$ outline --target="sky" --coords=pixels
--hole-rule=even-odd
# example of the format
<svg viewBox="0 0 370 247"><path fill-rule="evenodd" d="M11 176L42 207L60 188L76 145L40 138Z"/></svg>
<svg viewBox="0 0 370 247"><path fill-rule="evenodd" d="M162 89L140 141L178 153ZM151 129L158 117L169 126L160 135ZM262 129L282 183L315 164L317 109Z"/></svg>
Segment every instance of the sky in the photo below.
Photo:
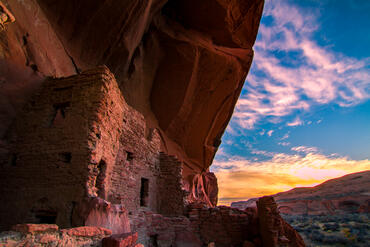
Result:
<svg viewBox="0 0 370 247"><path fill-rule="evenodd" d="M258 35L254 48L255 53L252 66L233 114L211 168L218 178L219 192L219 204L228 204L233 201L238 201L288 190L295 187L316 185L329 179L342 176L346 174L370 169L370 1L364 0L266 0Z"/></svg>

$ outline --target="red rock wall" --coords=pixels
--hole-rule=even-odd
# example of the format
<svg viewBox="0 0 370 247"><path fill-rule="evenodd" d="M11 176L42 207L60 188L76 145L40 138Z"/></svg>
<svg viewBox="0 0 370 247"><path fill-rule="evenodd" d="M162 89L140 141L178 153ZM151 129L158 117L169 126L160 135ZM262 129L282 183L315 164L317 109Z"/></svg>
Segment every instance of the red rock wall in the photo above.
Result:
<svg viewBox="0 0 370 247"><path fill-rule="evenodd" d="M113 233L108 229L97 227L80 227L68 229L59 229L57 225L43 224L40 225L32 224L15 225L11 231L3 233L0 237L0 245L3 246L88 246L97 247L102 246L102 240L110 236Z"/></svg>
<svg viewBox="0 0 370 247"><path fill-rule="evenodd" d="M188 176L186 181L184 181L186 189L187 189L188 193L187 199L187 203L205 203L208 207L213 207L217 206L218 196L218 188L217 179L214 173L210 172L204 172L202 173Z"/></svg>
<svg viewBox="0 0 370 247"><path fill-rule="evenodd" d="M39 0L20 1L2 0L17 21L7 25L7 30L0 32L0 62L6 69L0 72L4 87L9 89L16 85L21 85L16 88L17 102L12 95L13 91L7 90L0 92L3 101L1 118L5 120L0 126L0 131L5 132L30 91L34 92L39 86L40 77L49 76L67 76L103 64L107 65L116 77L121 90L128 104L142 113L148 126L159 129L163 146L162 151L177 156L180 161L186 162L195 174L207 169L210 165L231 115L252 61L253 53L252 47L256 36L263 6L263 0L238 1L226 0L191 1L187 0L147 0L143 1L125 0L115 2L92 0L73 1ZM10 75L13 70L21 71L15 76Z"/></svg>

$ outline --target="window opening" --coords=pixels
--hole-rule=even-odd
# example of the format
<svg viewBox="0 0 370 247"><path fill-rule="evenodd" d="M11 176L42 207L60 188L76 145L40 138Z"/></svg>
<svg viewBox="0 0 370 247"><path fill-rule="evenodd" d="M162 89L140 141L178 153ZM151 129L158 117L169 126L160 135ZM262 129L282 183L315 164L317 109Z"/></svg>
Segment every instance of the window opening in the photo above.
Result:
<svg viewBox="0 0 370 247"><path fill-rule="evenodd" d="M35 218L37 219L37 223L42 224L54 224L56 223L57 213L58 212L46 210L40 210L35 213Z"/></svg>
<svg viewBox="0 0 370 247"><path fill-rule="evenodd" d="M63 152L58 154L59 156L59 160L65 163L71 163L72 156L71 152Z"/></svg>
<svg viewBox="0 0 370 247"><path fill-rule="evenodd" d="M149 179L143 178L141 178L141 182L140 197L140 206L146 207L148 206L149 196Z"/></svg>
<svg viewBox="0 0 370 247"><path fill-rule="evenodd" d="M126 151L127 154L126 159L128 161L132 161L134 158L134 154L132 152Z"/></svg>

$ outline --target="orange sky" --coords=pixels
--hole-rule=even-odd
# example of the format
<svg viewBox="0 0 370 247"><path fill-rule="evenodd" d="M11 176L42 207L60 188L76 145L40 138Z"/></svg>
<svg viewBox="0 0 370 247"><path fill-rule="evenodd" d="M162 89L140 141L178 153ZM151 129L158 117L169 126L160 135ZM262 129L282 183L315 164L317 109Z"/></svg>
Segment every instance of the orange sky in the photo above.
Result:
<svg viewBox="0 0 370 247"><path fill-rule="evenodd" d="M309 153L303 156L297 155L277 154L271 160L258 162L252 162L247 160L234 158L224 162L215 161L214 164L218 168L214 171L218 179L219 193L219 205L229 205L232 201L246 200L249 198L258 197L288 190L295 187L306 186L313 186L330 179L342 176L346 174L367 170L370 170L370 160L351 160L346 157L328 157L321 154L313 153Z"/></svg>

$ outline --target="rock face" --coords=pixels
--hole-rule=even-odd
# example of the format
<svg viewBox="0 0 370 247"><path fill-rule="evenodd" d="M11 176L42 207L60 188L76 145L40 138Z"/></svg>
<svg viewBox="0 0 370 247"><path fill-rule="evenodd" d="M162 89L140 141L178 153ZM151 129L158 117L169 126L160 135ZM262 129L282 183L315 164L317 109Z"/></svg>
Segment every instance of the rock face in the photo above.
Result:
<svg viewBox="0 0 370 247"><path fill-rule="evenodd" d="M289 191L272 195L279 206L280 213L292 215L328 215L354 213L370 213L370 171L363 171L365 172L354 173L338 178L329 180L321 184L314 187L309 187L295 188ZM255 207L257 199L253 198L245 202L233 202L230 206L242 209L249 207Z"/></svg>
<svg viewBox="0 0 370 247"><path fill-rule="evenodd" d="M208 168L220 143L221 137L231 116L235 104L252 61L253 53L252 47L255 40L263 7L263 0L236 1L232 0L206 0L201 2L192 0L132 0L114 1L87 0L75 1L39 0L21 1L3 0L4 4L17 21L6 25L6 30L0 33L0 75L2 79L1 108L1 138L5 134L10 123L31 92L35 91L44 76L68 76L104 64L113 72L128 104L143 114L149 127L159 129L164 152L177 156L179 160L186 163L185 173L200 173Z"/></svg>
<svg viewBox="0 0 370 247"><path fill-rule="evenodd" d="M14 226L11 231L0 233L0 245L3 246L93 246L95 247L102 246L102 240L108 237L113 233L108 229L97 227L81 227L59 230L58 225L46 224L23 224Z"/></svg>
<svg viewBox="0 0 370 247"><path fill-rule="evenodd" d="M269 196L261 197L257 202L258 213L259 221L259 227L261 235L262 241L263 246L269 247L282 246L286 245L291 246L305 246L303 239L300 236L292 227L283 220L279 213L278 207L273 197Z"/></svg>

